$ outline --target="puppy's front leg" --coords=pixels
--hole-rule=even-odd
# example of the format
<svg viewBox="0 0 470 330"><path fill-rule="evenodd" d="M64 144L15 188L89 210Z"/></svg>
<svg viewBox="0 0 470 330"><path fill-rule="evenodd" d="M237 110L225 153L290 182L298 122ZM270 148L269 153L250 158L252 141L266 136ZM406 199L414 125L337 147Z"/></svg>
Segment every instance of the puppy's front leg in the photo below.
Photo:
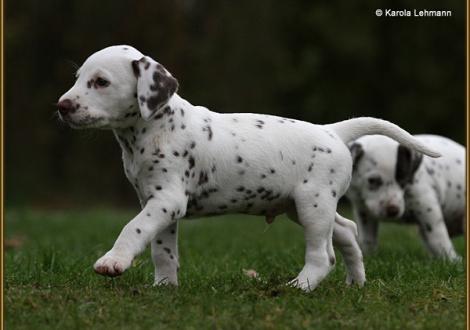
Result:
<svg viewBox="0 0 470 330"><path fill-rule="evenodd" d="M414 211L419 227L419 231L429 252L434 256L439 257L453 261L460 261L461 257L455 251L449 236L445 222L442 213L441 209L437 200L427 200L427 203L420 203L419 205L415 205Z"/></svg>
<svg viewBox="0 0 470 330"><path fill-rule="evenodd" d="M176 222L177 219L184 216L186 209L186 203L187 199L184 194L172 194L172 198L163 198L167 196L159 196L149 199L142 211L124 227L111 250L109 251L95 263L94 268L97 273L108 276L117 276L122 274L131 264L133 259L144 250L148 243L171 224Z"/></svg>
<svg viewBox="0 0 470 330"><path fill-rule="evenodd" d="M177 222L171 224L151 241L151 248L152 258L155 268L155 280L154 285L162 285L169 284L178 285L177 276L179 266L178 257L178 248L177 241L178 237Z"/></svg>

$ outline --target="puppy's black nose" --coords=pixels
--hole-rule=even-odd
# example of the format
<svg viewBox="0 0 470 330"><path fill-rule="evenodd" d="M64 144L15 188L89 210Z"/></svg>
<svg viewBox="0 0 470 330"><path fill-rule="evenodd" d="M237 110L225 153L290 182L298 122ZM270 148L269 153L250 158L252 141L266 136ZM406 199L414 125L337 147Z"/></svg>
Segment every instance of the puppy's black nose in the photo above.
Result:
<svg viewBox="0 0 470 330"><path fill-rule="evenodd" d="M400 210L398 206L394 205L388 205L386 209L386 213L388 217L395 217L399 214Z"/></svg>
<svg viewBox="0 0 470 330"><path fill-rule="evenodd" d="M64 99L57 104L58 110L61 115L64 116L70 113L75 111L76 108L75 107L73 103L70 99Z"/></svg>

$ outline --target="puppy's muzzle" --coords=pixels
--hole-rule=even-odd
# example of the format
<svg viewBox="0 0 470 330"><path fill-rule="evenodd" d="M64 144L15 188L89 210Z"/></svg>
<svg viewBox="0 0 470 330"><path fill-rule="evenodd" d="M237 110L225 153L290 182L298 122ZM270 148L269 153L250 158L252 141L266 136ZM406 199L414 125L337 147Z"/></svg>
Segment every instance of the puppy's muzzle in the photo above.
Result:
<svg viewBox="0 0 470 330"><path fill-rule="evenodd" d="M399 207L395 205L388 205L386 208L386 215L389 217L395 217L399 215L400 211Z"/></svg>

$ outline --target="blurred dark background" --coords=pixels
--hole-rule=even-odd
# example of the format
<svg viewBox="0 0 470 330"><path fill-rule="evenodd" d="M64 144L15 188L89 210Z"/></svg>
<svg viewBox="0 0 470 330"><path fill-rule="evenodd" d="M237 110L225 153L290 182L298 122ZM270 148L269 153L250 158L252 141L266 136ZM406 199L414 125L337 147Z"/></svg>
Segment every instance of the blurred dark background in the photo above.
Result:
<svg viewBox="0 0 470 330"><path fill-rule="evenodd" d="M256 112L280 115L318 123L327 123L364 115L379 117L392 121L413 133L432 133L444 135L464 144L465 134L465 1L408 1L370 0L334 2L305 0L293 1L256 0L224 1L217 0L119 1L7 0L5 4L5 139L6 205L38 207L121 206L138 206L137 200L123 173L120 150L110 131L75 131L61 124L54 115L57 98L72 86L76 68L93 52L112 44L129 44L164 64L180 82L180 94L194 104L200 104L219 112ZM376 8L452 10L452 18L388 18L375 16Z"/></svg>

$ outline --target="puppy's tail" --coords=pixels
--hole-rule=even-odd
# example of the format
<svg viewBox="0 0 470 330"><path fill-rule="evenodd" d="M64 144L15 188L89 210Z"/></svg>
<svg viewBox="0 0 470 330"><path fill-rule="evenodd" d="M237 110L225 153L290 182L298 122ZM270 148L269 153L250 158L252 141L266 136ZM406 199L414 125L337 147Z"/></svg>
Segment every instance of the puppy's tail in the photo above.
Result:
<svg viewBox="0 0 470 330"><path fill-rule="evenodd" d="M342 140L346 144L362 136L375 134L384 135L393 139L405 146L420 152L431 157L436 158L441 156L441 154L429 148L423 143L415 138L409 133L393 123L380 119L368 117L359 117L331 124L326 126L335 132Z"/></svg>

